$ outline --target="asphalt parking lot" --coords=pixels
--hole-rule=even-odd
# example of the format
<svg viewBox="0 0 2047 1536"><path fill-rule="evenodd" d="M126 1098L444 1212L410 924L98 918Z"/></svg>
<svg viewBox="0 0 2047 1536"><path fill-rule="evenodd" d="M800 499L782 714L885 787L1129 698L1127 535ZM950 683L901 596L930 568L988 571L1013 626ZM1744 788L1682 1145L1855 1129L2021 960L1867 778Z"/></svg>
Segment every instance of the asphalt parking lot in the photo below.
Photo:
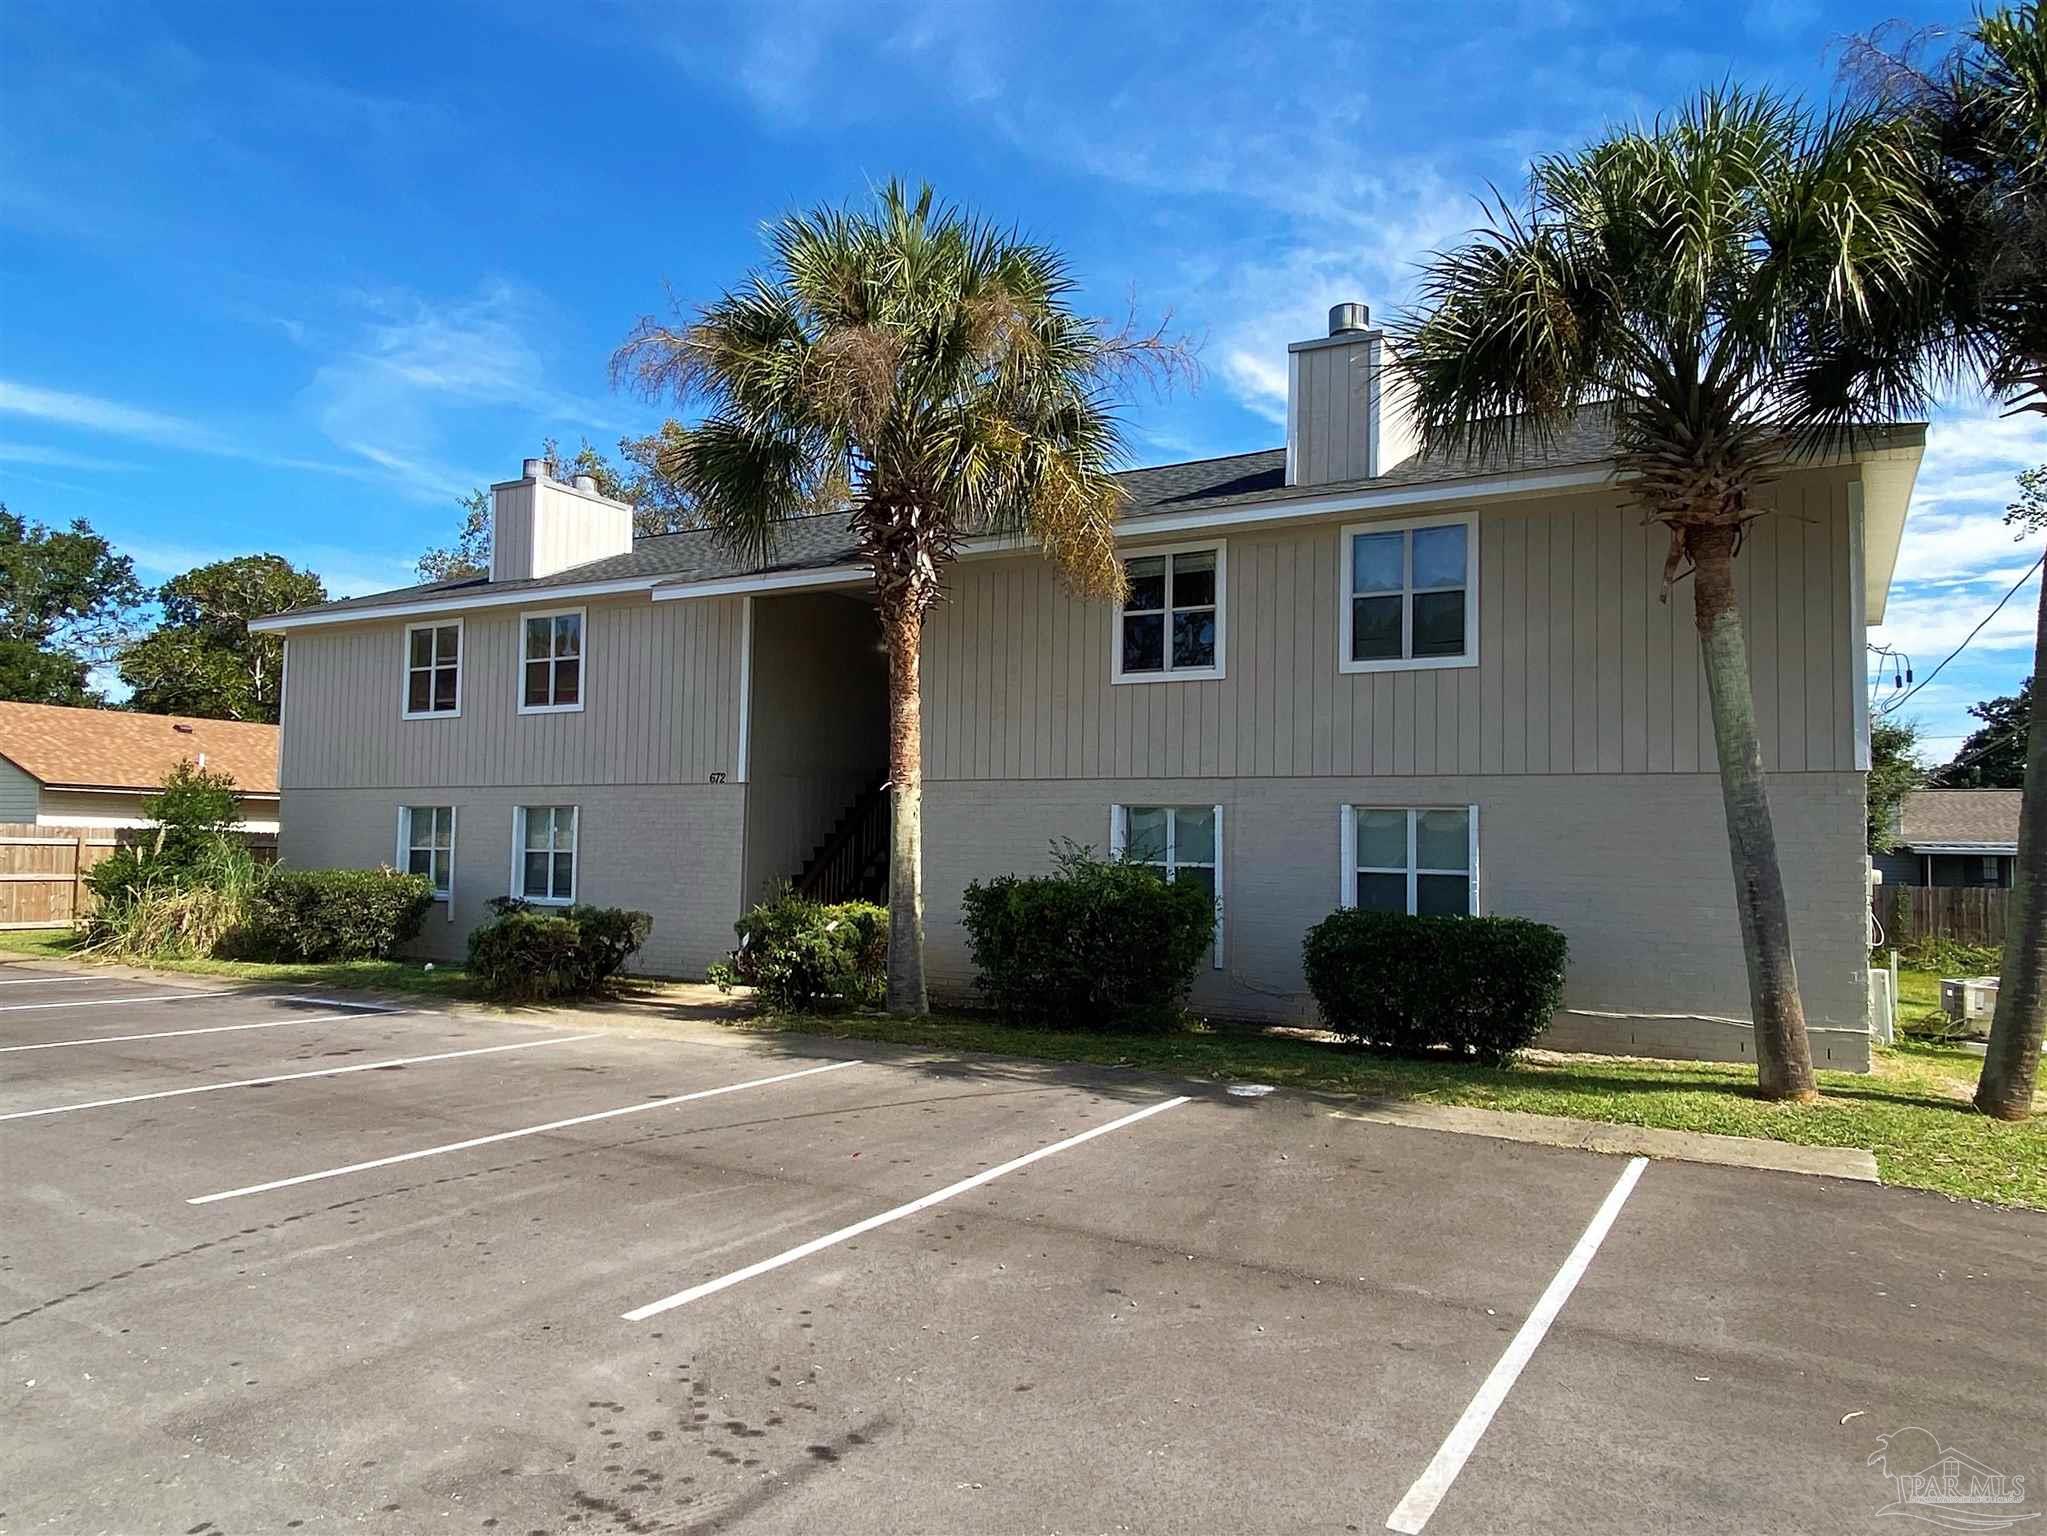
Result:
<svg viewBox="0 0 2047 1536"><path fill-rule="evenodd" d="M1907 1430L2027 1484L2008 1515L2039 1512L2047 1464L2047 1218L1828 1179L1632 1160L1361 1122L1308 1095L1247 1097L1122 1074L698 1031L679 1038L0 965L0 1531L9 1532L947 1532L1830 1532L1896 1529L1879 1436Z"/></svg>

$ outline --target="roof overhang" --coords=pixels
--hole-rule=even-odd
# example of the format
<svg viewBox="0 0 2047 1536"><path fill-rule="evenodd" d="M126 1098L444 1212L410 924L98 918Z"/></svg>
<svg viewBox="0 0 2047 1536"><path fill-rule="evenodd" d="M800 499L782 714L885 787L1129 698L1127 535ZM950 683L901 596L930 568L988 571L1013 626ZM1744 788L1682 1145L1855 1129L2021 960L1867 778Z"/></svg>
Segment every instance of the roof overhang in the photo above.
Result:
<svg viewBox="0 0 2047 1536"><path fill-rule="evenodd" d="M121 795L155 795L162 791L161 783L141 785L116 785L51 781L40 781L43 788L66 793ZM275 788L264 789L246 788L237 785L232 792L238 799L276 800L280 798L280 791Z"/></svg>
<svg viewBox="0 0 2047 1536"><path fill-rule="evenodd" d="M1546 470L1352 490L1323 495L1274 495L1270 500L1143 516L1118 527L1118 542L1131 543L1158 536L1462 504L1565 495L1614 484L1620 480L1611 461ZM660 575L643 575L602 581L531 586L507 593L478 589L328 612L288 613L251 621L251 632L275 633L397 618L420 618L478 610L647 591L655 602L855 586L870 579L866 565L849 563L696 580ZM1923 447L1923 429L1893 428L1885 446L1857 454L1863 510L1864 578L1870 624L1880 620ZM965 540L957 550L962 559L1022 553L1034 547L1027 539L1005 536ZM1916 431L1916 440L1898 444L1899 436Z"/></svg>
<svg viewBox="0 0 2047 1536"><path fill-rule="evenodd" d="M1894 574L1918 470L1924 453L1924 428L1917 429L1915 441L1898 442L1910 428L1893 428L1890 446L1872 449L1857 455L1861 504L1864 595L1864 611L1867 624L1873 626L1883 621L1888 593Z"/></svg>
<svg viewBox="0 0 2047 1536"><path fill-rule="evenodd" d="M1909 851L1918 854L1978 856L2001 855L2016 856L2016 842L1958 842L1954 841L1930 842L1906 842L1902 845Z"/></svg>

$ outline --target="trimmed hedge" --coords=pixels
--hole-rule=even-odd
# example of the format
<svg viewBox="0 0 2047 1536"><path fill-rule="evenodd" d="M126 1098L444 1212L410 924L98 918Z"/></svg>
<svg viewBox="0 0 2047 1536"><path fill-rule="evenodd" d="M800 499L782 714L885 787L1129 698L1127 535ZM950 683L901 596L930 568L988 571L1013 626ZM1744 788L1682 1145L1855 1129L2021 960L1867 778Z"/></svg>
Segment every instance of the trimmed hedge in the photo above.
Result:
<svg viewBox="0 0 2047 1536"><path fill-rule="evenodd" d="M599 992L651 935L652 919L648 913L624 909L578 905L562 908L540 907L508 898L493 900L494 918L470 932L468 947L470 976L486 996L501 1000L536 1001L592 995Z"/></svg>
<svg viewBox="0 0 2047 1536"><path fill-rule="evenodd" d="M728 962L711 968L711 980L727 991L737 982L752 986L773 1007L808 1010L833 1003L877 1005L885 996L889 916L884 908L864 901L826 905L804 898L785 885L774 897L753 907L734 925L740 943Z"/></svg>
<svg viewBox="0 0 2047 1536"><path fill-rule="evenodd" d="M1210 955L1215 923L1212 897L1193 882L1169 882L1150 867L1097 857L1088 849L1069 844L1054 851L1055 874L1035 877L1003 876L969 885L962 899L964 923L982 995L1009 1018L1058 1027L1105 1030L1169 1028L1178 1023L1194 974Z"/></svg>
<svg viewBox="0 0 2047 1536"><path fill-rule="evenodd" d="M429 879L388 870L275 868L262 875L251 892L246 935L238 945L260 958L316 962L385 958L418 936L434 898Z"/></svg>
<svg viewBox="0 0 2047 1536"><path fill-rule="evenodd" d="M1562 1001L1567 954L1565 934L1548 925L1516 917L1415 916L1343 909L1310 928L1303 945L1306 978L1328 1028L1348 1039L1404 1054L1442 1047L1498 1065L1526 1046L1545 1028Z"/></svg>

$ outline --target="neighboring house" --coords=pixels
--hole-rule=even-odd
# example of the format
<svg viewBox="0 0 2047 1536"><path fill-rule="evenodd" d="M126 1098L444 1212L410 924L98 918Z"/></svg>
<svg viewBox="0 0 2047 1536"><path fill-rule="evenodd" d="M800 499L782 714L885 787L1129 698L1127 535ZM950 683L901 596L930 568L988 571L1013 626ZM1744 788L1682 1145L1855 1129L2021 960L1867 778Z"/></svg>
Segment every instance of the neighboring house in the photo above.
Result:
<svg viewBox="0 0 2047 1536"><path fill-rule="evenodd" d="M1297 1019L1310 1013L1299 957L1304 931L1340 904L1525 915L1561 926L1572 945L1566 1005L1548 1038L1556 1046L1735 1057L1749 1054L1748 997L1690 589L1658 593L1667 541L1615 485L1604 413L1590 410L1550 448L1485 462L1416 456L1414 432L1381 380L1382 333L1349 329L1290 348L1289 438L1283 448L1131 472L1122 527L1132 593L1120 610L1073 599L1039 555L1008 540L969 540L926 629L923 669L928 960L934 992L958 997L972 986L959 902L969 880L1048 868L1056 839L1133 849L1216 891L1220 927L1193 1001L1215 1013ZM778 561L756 569L696 532L634 540L628 511L527 461L523 477L494 487L494 567L488 576L351 599L257 622L290 638L284 722L284 856L298 865L399 863L432 872L448 903L430 944L452 955L496 895L627 904L654 913L648 970L696 974L728 948L741 907L787 878L833 895L872 878L885 754L882 649L843 515L792 520ZM1867 1064L1864 627L1881 618L1924 435L1910 425L1875 432L1854 457L1785 474L1770 493L1785 514L1752 524L1740 564L1762 738L1816 1058L1837 1067Z"/></svg>
<svg viewBox="0 0 2047 1536"><path fill-rule="evenodd" d="M0 822L114 828L145 826L143 804L180 760L232 775L246 815L243 829L264 834L277 832L279 728L271 725L0 701Z"/></svg>
<svg viewBox="0 0 2047 1536"><path fill-rule="evenodd" d="M2010 888L2013 878L2022 796L2019 789L1919 789L1905 795L1898 810L1895 849L1874 858L1886 886L1921 886Z"/></svg>

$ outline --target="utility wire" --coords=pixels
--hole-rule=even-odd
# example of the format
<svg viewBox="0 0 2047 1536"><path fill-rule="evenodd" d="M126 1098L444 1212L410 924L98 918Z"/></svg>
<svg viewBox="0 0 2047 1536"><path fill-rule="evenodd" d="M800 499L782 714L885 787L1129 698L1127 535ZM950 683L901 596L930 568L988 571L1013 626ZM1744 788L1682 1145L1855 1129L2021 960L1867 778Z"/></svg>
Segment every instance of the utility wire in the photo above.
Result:
<svg viewBox="0 0 2047 1536"><path fill-rule="evenodd" d="M1981 632L2028 580L2041 569L2043 561L2047 561L2047 552L2043 552L1996 605L1981 619L1960 644L1941 661L1926 678L1919 680L1903 694L1887 702L1879 711L1884 716L1889 716L1937 677L1942 669L1956 658Z"/></svg>

